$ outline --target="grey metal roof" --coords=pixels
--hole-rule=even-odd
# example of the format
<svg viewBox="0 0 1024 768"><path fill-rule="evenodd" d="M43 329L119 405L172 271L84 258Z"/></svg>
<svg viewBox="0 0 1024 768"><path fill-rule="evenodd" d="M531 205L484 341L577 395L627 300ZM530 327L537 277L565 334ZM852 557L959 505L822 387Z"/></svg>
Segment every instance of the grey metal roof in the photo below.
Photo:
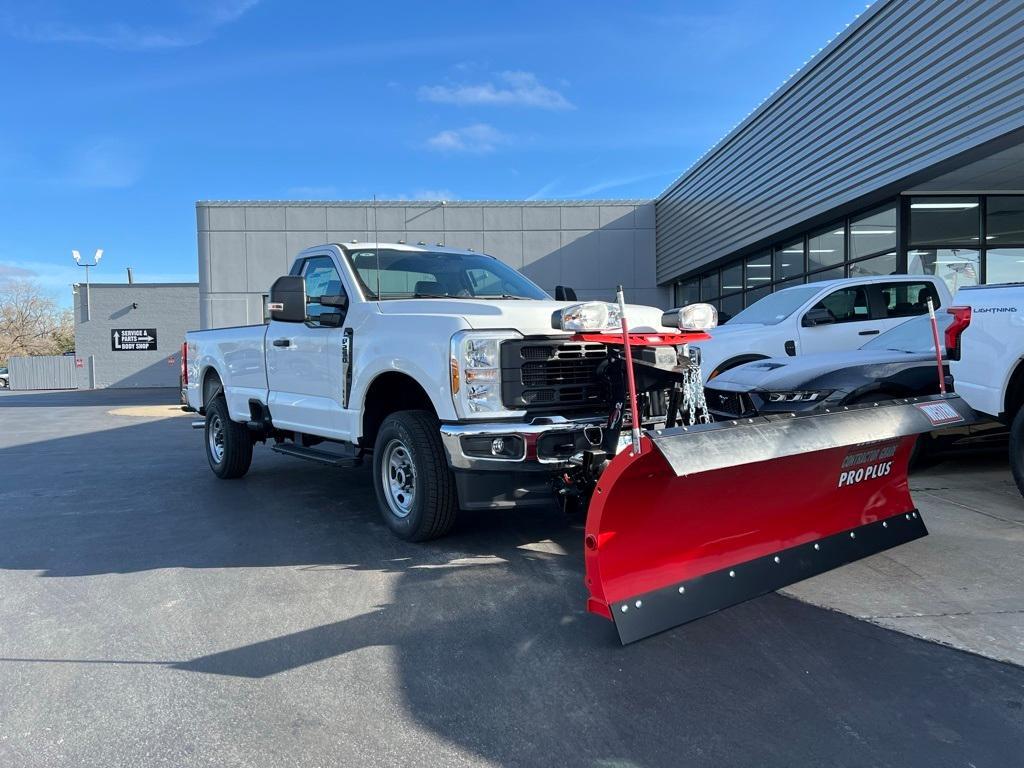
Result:
<svg viewBox="0 0 1024 768"><path fill-rule="evenodd" d="M597 199L593 200L539 200L535 201L515 200L457 200L453 201L393 200L386 201L360 200L204 200L196 201L196 206L219 207L265 207L270 206L309 207L432 207L443 204L447 207L511 206L566 207L577 207L607 205L643 205L652 203L653 199Z"/></svg>

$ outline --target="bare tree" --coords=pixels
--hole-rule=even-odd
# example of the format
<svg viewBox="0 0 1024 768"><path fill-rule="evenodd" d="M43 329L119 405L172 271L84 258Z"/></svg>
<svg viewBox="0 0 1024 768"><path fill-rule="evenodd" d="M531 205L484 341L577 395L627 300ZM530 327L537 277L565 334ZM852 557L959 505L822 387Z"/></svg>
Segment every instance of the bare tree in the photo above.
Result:
<svg viewBox="0 0 1024 768"><path fill-rule="evenodd" d="M60 354L74 349L74 334L73 319L70 310L61 310L53 299L45 294L37 283L20 280L0 281L0 365L4 365L10 356L29 355Z"/></svg>

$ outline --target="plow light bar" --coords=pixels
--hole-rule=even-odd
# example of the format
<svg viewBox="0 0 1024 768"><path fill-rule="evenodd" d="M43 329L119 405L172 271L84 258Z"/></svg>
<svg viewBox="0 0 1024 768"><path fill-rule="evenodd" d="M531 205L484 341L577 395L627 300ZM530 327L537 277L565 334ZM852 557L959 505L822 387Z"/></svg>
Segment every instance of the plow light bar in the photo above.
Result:
<svg viewBox="0 0 1024 768"><path fill-rule="evenodd" d="M713 305L705 303L695 303L664 313L662 317L662 325L670 327L676 327L683 331L704 331L718 327L718 314L716 309Z"/></svg>
<svg viewBox="0 0 1024 768"><path fill-rule="evenodd" d="M622 316L619 305L610 303L593 301L573 305L557 311L552 316L552 328L559 330L576 332L617 330L621 328Z"/></svg>

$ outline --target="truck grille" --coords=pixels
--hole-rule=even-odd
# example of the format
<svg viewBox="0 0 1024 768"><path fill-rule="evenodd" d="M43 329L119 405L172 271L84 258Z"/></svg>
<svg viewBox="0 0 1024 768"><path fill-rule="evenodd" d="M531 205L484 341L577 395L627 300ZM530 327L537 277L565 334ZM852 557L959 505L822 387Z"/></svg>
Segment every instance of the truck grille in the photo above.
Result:
<svg viewBox="0 0 1024 768"><path fill-rule="evenodd" d="M504 404L511 409L550 412L586 408L599 402L600 390L596 373L598 366L607 357L604 344L560 341L547 339L524 339L502 343L502 388Z"/></svg>

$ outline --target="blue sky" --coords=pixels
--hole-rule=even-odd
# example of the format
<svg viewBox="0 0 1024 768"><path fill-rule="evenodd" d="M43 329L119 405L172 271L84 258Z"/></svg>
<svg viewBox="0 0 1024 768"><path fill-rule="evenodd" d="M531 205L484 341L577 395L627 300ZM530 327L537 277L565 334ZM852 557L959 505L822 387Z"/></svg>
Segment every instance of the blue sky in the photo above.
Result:
<svg viewBox="0 0 1024 768"><path fill-rule="evenodd" d="M71 281L82 279L69 251L106 250L94 280L123 280L125 266L133 266L139 281L196 279L195 200L207 199L528 199L653 197L865 8L864 2L799 0L717 0L713 2L308 3L280 0L179 0L157 3L0 0L0 92L4 117L0 122L0 277L34 278L66 305Z"/></svg>

